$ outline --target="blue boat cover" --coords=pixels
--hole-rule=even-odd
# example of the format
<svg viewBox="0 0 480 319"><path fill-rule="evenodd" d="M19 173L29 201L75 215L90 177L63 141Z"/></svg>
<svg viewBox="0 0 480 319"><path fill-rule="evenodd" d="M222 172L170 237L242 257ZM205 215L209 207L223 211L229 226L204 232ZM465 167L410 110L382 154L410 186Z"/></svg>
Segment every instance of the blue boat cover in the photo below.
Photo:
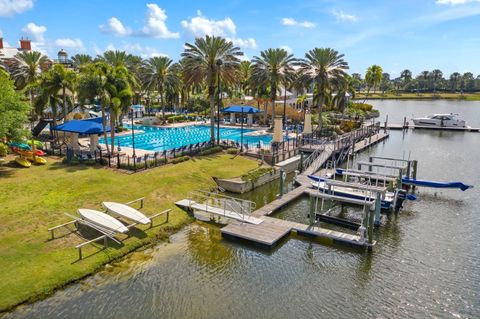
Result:
<svg viewBox="0 0 480 319"><path fill-rule="evenodd" d="M404 177L403 179L402 177L402 183L408 185L421 186L425 187L438 188L457 188L462 190L463 191L474 187L471 185L465 184L461 182L448 182L428 181L424 180L412 179Z"/></svg>

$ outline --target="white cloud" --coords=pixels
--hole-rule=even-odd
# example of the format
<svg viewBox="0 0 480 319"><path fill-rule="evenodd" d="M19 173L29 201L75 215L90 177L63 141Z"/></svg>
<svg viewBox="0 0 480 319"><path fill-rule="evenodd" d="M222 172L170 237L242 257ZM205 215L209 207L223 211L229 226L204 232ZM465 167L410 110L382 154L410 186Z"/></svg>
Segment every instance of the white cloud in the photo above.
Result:
<svg viewBox="0 0 480 319"><path fill-rule="evenodd" d="M169 38L179 38L179 33L169 31L166 25L167 16L165 11L156 4L150 3L146 5L148 9L146 25L142 29L142 34L153 37L166 39Z"/></svg>
<svg viewBox="0 0 480 319"><path fill-rule="evenodd" d="M232 19L228 17L223 20L215 20L204 17L200 11L197 11L197 15L189 20L191 21L183 20L180 25L184 28L186 34L190 37L202 37L206 35L210 35L221 36L225 37L229 35L236 35L236 27Z"/></svg>
<svg viewBox="0 0 480 319"><path fill-rule="evenodd" d="M315 23L308 21L304 21L302 22L294 20L296 19L290 18L282 18L281 23L283 24L281 25L292 26L298 26L306 28L312 28L316 26Z"/></svg>
<svg viewBox="0 0 480 319"><path fill-rule="evenodd" d="M44 40L44 34L47 30L48 29L44 26L36 25L35 23L31 22L24 27L23 27L22 31L25 35L30 37L32 41L37 42L43 42Z"/></svg>
<svg viewBox="0 0 480 319"><path fill-rule="evenodd" d="M236 36L236 26L233 20L229 16L222 20L217 20L206 18L198 9L197 15L189 20L190 21L184 20L180 23L184 29L186 39L192 38L203 37L206 35L212 35L224 37L229 41L230 41L236 46L247 49L256 49L258 46L255 39L251 37L243 39Z"/></svg>
<svg viewBox="0 0 480 319"><path fill-rule="evenodd" d="M256 49L258 46L255 39L253 38L244 39L238 38L231 39L227 38L227 40L232 41L233 45L241 48Z"/></svg>
<svg viewBox="0 0 480 319"><path fill-rule="evenodd" d="M293 26L297 24L297 22L292 18L283 18L282 20L282 24L284 25Z"/></svg>
<svg viewBox="0 0 480 319"><path fill-rule="evenodd" d="M64 38L60 38L60 39L55 40L55 45L60 46L58 47L66 48L83 49L84 47L83 42L79 39Z"/></svg>
<svg viewBox="0 0 480 319"><path fill-rule="evenodd" d="M285 50L286 51L288 52L286 53L292 54L293 52L293 50L291 49L292 48L286 45L282 45L281 47L280 45L280 48Z"/></svg>
<svg viewBox="0 0 480 319"><path fill-rule="evenodd" d="M333 10L331 11L332 15L336 17L337 21L346 22L355 22L357 21L357 17L351 14L348 14L342 11Z"/></svg>
<svg viewBox="0 0 480 319"><path fill-rule="evenodd" d="M33 8L33 0L0 0L0 16L10 16L21 13L30 9Z"/></svg>
<svg viewBox="0 0 480 319"><path fill-rule="evenodd" d="M127 36L131 34L132 34L132 30L124 25L119 19L115 17L111 17L107 22L106 24L103 24L99 26L100 30L105 33L110 34L121 37L122 36Z"/></svg>
<svg viewBox="0 0 480 319"><path fill-rule="evenodd" d="M437 0L436 3L436 4L445 5L453 5L451 6L457 5L464 4L472 2L480 2L480 0Z"/></svg>

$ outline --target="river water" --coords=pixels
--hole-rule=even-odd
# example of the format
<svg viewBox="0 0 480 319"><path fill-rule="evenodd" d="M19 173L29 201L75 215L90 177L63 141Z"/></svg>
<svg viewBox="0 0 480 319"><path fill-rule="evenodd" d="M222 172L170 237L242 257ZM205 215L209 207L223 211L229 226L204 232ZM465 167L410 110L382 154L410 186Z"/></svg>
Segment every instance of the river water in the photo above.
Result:
<svg viewBox="0 0 480 319"><path fill-rule="evenodd" d="M375 233L377 244L372 253L351 250L292 237L274 251L269 252L222 240L218 226L201 223L193 224L171 237L171 242L132 254L123 261L107 268L99 273L56 293L48 299L24 306L4 317L11 318L288 318L296 317L311 318L480 318L480 209L477 201L480 197L480 133L445 132L416 130L408 132L392 131L389 139L360 155L359 160L371 154L419 159L418 178L450 181L457 180L476 185L476 188L466 191L420 189L416 202L409 202L400 214L385 216L382 226ZM391 122L400 123L405 115L412 114L416 116L442 112L460 113L474 126L480 126L480 102L459 102L374 101L375 107L380 109L383 118L387 111ZM306 222L308 199L300 199L276 215L276 217ZM278 191L278 185L273 184L260 189L251 198L260 205L271 200ZM359 215L358 208L349 207L347 214Z"/></svg>

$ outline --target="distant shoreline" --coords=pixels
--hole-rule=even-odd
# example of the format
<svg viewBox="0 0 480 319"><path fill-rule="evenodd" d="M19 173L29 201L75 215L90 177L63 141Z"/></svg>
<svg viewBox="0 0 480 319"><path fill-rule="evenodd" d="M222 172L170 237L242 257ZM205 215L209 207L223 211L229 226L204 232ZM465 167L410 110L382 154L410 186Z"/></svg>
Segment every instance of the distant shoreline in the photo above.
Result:
<svg viewBox="0 0 480 319"><path fill-rule="evenodd" d="M377 93L368 95L367 101L370 100L448 100L471 101L480 101L480 92L478 93L466 93L462 94L458 93L436 93L435 95L432 93L424 93L420 94L412 93L403 93L397 94L389 93L383 94ZM357 93L355 96L355 100L363 101L365 98L365 93Z"/></svg>

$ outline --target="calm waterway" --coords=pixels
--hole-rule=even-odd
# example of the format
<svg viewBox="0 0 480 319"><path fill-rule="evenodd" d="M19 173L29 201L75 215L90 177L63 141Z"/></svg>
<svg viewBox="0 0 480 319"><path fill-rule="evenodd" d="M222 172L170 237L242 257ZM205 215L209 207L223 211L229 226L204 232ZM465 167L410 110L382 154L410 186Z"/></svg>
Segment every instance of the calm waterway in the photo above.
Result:
<svg viewBox="0 0 480 319"><path fill-rule="evenodd" d="M4 318L295 318L480 318L480 211L478 201L480 197L480 133L445 132L416 130L407 133L392 131L389 139L358 157L365 158L370 154L400 157L409 157L420 160L418 178L449 181L458 180L477 186L469 191L421 189L416 202L409 202L401 214L385 217L383 226L376 231L377 245L372 253L361 252L334 246L329 246L292 237L273 252L267 252L243 245L222 240L217 226L200 223L194 223L172 237L170 243L132 254L124 260L91 277L56 293L48 299L18 308L15 312L7 314ZM460 102L374 101L375 106L381 110L383 119L387 111L392 123L400 123L404 115L414 114L418 116L441 112L453 112L461 114L473 126L480 126L480 102ZM302 198L275 216L305 222L308 209L308 200ZM260 204L271 200L278 191L278 185L270 185L259 190L251 198ZM358 209L349 208L347 214L359 214Z"/></svg>

